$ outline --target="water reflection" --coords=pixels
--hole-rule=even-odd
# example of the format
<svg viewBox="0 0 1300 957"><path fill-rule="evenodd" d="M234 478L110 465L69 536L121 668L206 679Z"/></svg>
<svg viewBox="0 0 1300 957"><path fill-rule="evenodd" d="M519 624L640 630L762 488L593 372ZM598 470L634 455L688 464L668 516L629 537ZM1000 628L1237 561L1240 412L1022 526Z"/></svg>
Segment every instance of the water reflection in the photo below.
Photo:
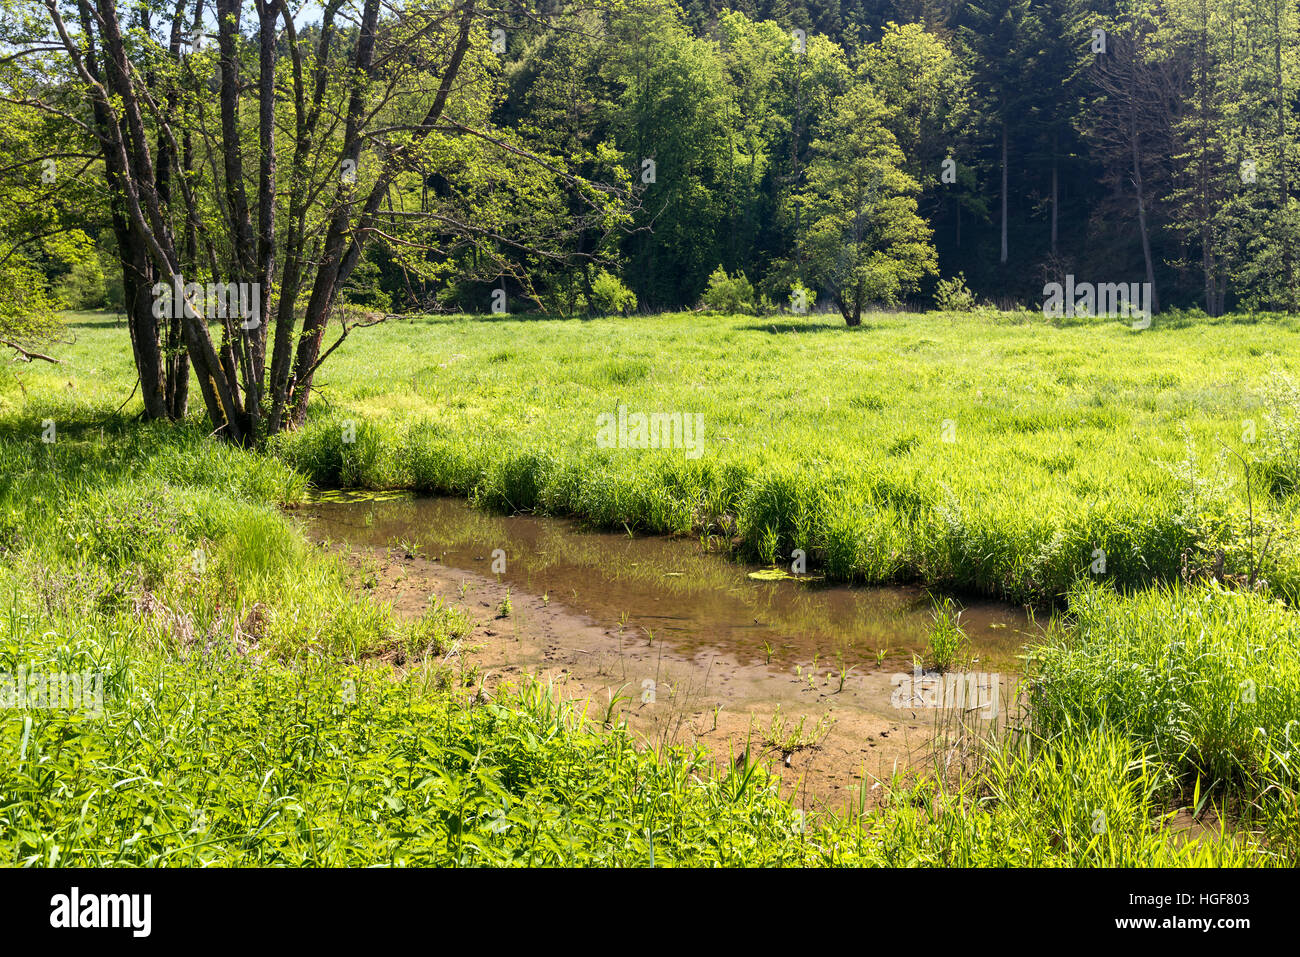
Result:
<svg viewBox="0 0 1300 957"><path fill-rule="evenodd" d="M543 595L606 626L651 633L685 655L711 648L729 652L745 663L809 661L815 654L828 663L875 664L880 653L895 663L925 649L932 619L930 599L916 588L827 586L795 581L755 581L747 576L752 568L704 551L698 541L583 531L567 520L485 514L456 499L391 497L318 502L302 510L316 537L366 546L408 546L448 567L491 577L494 550L504 550L505 570L499 577L517 591ZM961 619L978 665L1012 672L1024 642L1038 630L1023 610L990 601L968 604Z"/></svg>

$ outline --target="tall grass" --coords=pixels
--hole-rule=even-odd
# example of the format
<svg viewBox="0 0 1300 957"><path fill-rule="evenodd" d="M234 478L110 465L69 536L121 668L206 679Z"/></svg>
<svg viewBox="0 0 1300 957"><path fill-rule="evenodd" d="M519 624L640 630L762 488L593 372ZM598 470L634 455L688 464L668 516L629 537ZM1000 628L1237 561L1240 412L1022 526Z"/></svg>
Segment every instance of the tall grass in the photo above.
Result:
<svg viewBox="0 0 1300 957"><path fill-rule="evenodd" d="M1294 323L1174 323L1139 337L1119 323L1053 328L1021 317L1000 321L968 317L881 316L856 333L810 317L803 332L774 333L753 318L712 316L578 322L426 320L375 331L365 353L341 354L327 374L323 403L302 431L276 440L276 453L321 486L396 487L466 495L485 507L573 515L597 526L657 533L732 535L743 558L785 562L796 547L834 580L869 582L913 581L1016 600L1060 599L1106 553L1104 580L1122 588L1179 580L1189 553L1226 546L1226 573L1246 570L1244 476L1228 476L1213 530L1188 511L1187 457L1204 470L1226 446L1259 464L1260 517L1289 516L1292 432L1284 357L1297 346ZM676 450L598 449L594 416L622 404L634 411L700 412L705 416L704 452L695 460ZM1275 539L1268 585L1289 600L1300 595L1300 545L1293 534ZM355 443L341 442L347 420L357 423ZM369 360L372 350L386 357L380 370ZM1224 335L1240 346L1225 356Z"/></svg>
<svg viewBox="0 0 1300 957"><path fill-rule="evenodd" d="M813 318L804 334L775 334L755 319L671 317L639 322L542 323L435 320L375 331L364 352L344 352L319 381L326 397L302 431L276 438L267 457L211 441L197 416L186 428L142 426L113 411L131 386L122 330L88 326L63 369L25 373L25 399L7 381L0 389L0 670L97 671L105 675L105 715L0 710L0 862L23 865L376 864L1022 864L1127 866L1295 861L1294 720L1300 700L1295 612L1266 595L1218 585L1174 586L1194 555L1241 538L1241 485L1186 481L1189 446L1207 451L1240 434L1243 416L1265 421L1259 384L1293 344L1295 324L1169 326L1140 337L1100 323L1055 330L1014 317L988 321L881 317L855 333ZM797 547L834 579L916 581L1015 598L1068 597L1071 616L1034 655L1031 733L995 741L974 775L895 782L879 812L800 817L753 765L719 774L701 753L642 751L625 731L586 727L583 709L532 683L484 704L440 658L467 630L465 618L440 605L416 623L349 589L341 563L311 546L277 506L302 500L307 483L464 493L486 508L572 514L596 525L652 532L713 534L762 562L788 562ZM706 455L594 448L594 414L623 403L641 411L704 412ZM1264 814L1265 835L1183 840L1165 819L1187 791L1193 806L1234 795ZM1298 562L1284 534L1266 576L1274 594L1294 599ZM1284 480L1269 479L1263 518L1284 527L1294 503ZM945 612L934 655L956 660L960 630ZM1284 447L1264 443L1259 459L1285 475ZM39 441L45 418L57 422L58 442ZM1243 347L1224 357L1225 330ZM1240 552L1226 547L1228 582Z"/></svg>
<svg viewBox="0 0 1300 957"><path fill-rule="evenodd" d="M1258 794L1274 783L1295 789L1300 720L1300 617L1276 601L1215 585L1205 588L1155 587L1125 597L1098 585L1080 585L1071 595L1071 627L1053 627L1046 644L1036 649L1030 706L1035 726L1047 735L1085 732L1105 727L1122 731L1179 773L1189 787L1199 777L1204 791L1233 783Z"/></svg>
<svg viewBox="0 0 1300 957"><path fill-rule="evenodd" d="M1220 834L1189 842L1171 829L1158 795L1165 778L1164 770L1129 739L1111 730L1096 729L1047 742L1029 735L1008 737L986 754L983 772L953 785L931 779L907 786L895 783L888 812L874 821L871 828L877 861L888 866L1029 867L1072 866L1121 867L1204 866L1223 867L1282 863L1279 857L1255 845Z"/></svg>

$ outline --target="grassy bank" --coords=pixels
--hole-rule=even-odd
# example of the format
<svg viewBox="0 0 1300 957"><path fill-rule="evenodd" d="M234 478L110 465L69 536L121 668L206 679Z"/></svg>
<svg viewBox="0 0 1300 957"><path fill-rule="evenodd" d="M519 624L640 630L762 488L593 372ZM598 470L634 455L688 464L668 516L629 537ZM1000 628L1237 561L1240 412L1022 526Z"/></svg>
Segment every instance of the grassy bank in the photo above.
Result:
<svg viewBox="0 0 1300 957"><path fill-rule="evenodd" d="M636 751L627 735L597 735L538 688L505 703L473 706L458 692L462 676L442 659L465 629L461 613L436 606L421 622L399 623L387 607L347 592L339 563L313 548L275 506L301 495L303 480L273 459L220 447L198 434L113 424L101 432L66 419L67 428L52 446L6 437L0 445L0 514L4 514L0 673L102 675L102 711L0 710L0 860L12 864L104 864L649 863L654 841L664 862L757 863L819 859L820 850L793 830L794 812L756 777L698 784L699 759L681 754L663 760ZM398 674L379 658L397 646L418 665Z"/></svg>
<svg viewBox="0 0 1300 957"><path fill-rule="evenodd" d="M762 320L673 317L590 323L436 320L395 325L341 351L311 422L267 456L225 448L193 428L142 427L113 412L132 387L126 334L104 319L80 328L66 367L25 369L0 385L0 671L95 672L104 675L103 716L0 710L0 860L12 864L745 863L1142 865L1294 862L1295 778L1289 748L1300 690L1295 613L1265 593L1196 582L1123 594L1114 587L1177 579L1223 547L1225 575L1244 574L1252 553L1243 482L1214 481L1214 443L1242 437L1242 419L1257 421L1259 468L1250 512L1278 538L1264 576L1275 596L1291 596L1285 449L1268 444L1268 380L1297 333L1286 324L1208 324L1146 331L895 316L854 332L819 320L776 334ZM308 481L471 493L483 505L569 512L605 526L738 537L741 551L768 561L799 546L836 576L873 581L905 578L1025 598L1073 593L1069 615L1036 654L1033 733L1002 741L964 781L899 783L880 812L802 818L752 766L720 776L695 755L645 753L623 732L592 729L539 688L479 704L450 651L467 626L457 610L437 606L415 624L345 587L343 571L276 508L302 498ZM705 455L594 448L595 415L622 404L634 410L704 413ZM1204 801L1233 808L1251 833L1186 842L1170 831L1169 810ZM1107 573L1091 575L1094 548L1106 548ZM58 441L41 442L45 419L56 423ZM956 442L944 442L943 419L955 422ZM394 651L413 666L393 671ZM1187 473L1189 437L1198 469Z"/></svg>
<svg viewBox="0 0 1300 957"><path fill-rule="evenodd" d="M1300 426L1285 376L1300 339L1295 319L1166 319L1141 332L1114 321L1055 327L1028 313L984 316L884 315L853 331L827 316L798 320L684 315L582 322L471 318L421 318L357 332L317 377L320 396L307 427L274 443L276 454L319 485L468 494L483 506L575 515L602 527L735 537L745 558L778 562L800 547L834 578L864 582L915 581L1017 600L1060 598L1079 577L1096 577L1121 586L1215 574L1265 577L1274 593L1293 599L1300 594L1300 544L1292 500L1285 495L1300 470ZM78 330L70 369L30 371L49 416L58 418L57 396L117 405L133 378L121 331L101 316ZM597 448L596 416L624 405L630 411L703 414L702 452ZM34 429L40 401L27 412Z"/></svg>
<svg viewBox="0 0 1300 957"><path fill-rule="evenodd" d="M1294 322L1197 322L1136 332L1119 323L1052 328L1039 321L905 316L879 318L853 332L828 318L790 324L747 318L681 316L582 323L436 319L393 325L342 355L321 382L323 400L309 427L277 444L280 456L321 484L469 494L483 506L576 515L600 527L737 537L744 557L765 562L785 560L799 547L834 578L864 582L915 581L1017 600L1059 598L1105 554L1103 578L1122 587L1210 571L1224 549L1223 573L1245 575L1258 563L1275 592L1294 600L1300 587L1293 508L1260 493L1294 478L1292 418L1272 416L1275 404L1287 409L1285 386L1274 379L1300 343ZM704 424L702 455L596 447L596 416L624 405L631 411L700 413ZM1251 551L1246 471L1233 452L1254 463L1255 548ZM1263 524L1277 532L1262 557ZM343 442L349 420L358 424L354 443Z"/></svg>

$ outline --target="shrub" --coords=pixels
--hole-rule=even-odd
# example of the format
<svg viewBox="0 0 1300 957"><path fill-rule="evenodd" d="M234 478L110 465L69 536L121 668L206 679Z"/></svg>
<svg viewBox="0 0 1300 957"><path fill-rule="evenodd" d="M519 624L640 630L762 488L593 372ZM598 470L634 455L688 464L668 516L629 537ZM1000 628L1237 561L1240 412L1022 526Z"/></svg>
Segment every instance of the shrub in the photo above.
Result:
<svg viewBox="0 0 1300 957"><path fill-rule="evenodd" d="M963 312L969 312L974 310L976 306L976 299L973 293L966 284L964 273L960 272L955 276L946 280L940 279L937 284L934 297L937 308L944 311Z"/></svg>
<svg viewBox="0 0 1300 957"><path fill-rule="evenodd" d="M703 296L704 305L712 312L727 314L752 314L754 310L754 288L742 271L730 277L722 266L718 266L710 276L708 287Z"/></svg>
<svg viewBox="0 0 1300 957"><path fill-rule="evenodd" d="M106 289L105 276L100 260L92 251L91 255L74 263L69 273L61 279L56 290L58 295L74 310L84 310L100 308L106 304Z"/></svg>
<svg viewBox="0 0 1300 957"><path fill-rule="evenodd" d="M789 298L790 311L799 314L805 314L811 311L816 300L816 292L808 288L801 281L797 281L791 286Z"/></svg>
<svg viewBox="0 0 1300 957"><path fill-rule="evenodd" d="M624 314L636 309L638 303L636 295L615 275L605 270L601 270L591 283L589 306L591 311L599 315Z"/></svg>
<svg viewBox="0 0 1300 957"><path fill-rule="evenodd" d="M57 314L64 304L59 297L51 294L43 275L36 265L17 252L0 263L0 337L31 344L37 344L50 341L57 335L61 324Z"/></svg>
<svg viewBox="0 0 1300 957"><path fill-rule="evenodd" d="M393 308L392 295L383 288L383 272L380 265L372 256L379 254L372 250L362 257L343 289L341 298L348 304L383 312L391 312Z"/></svg>

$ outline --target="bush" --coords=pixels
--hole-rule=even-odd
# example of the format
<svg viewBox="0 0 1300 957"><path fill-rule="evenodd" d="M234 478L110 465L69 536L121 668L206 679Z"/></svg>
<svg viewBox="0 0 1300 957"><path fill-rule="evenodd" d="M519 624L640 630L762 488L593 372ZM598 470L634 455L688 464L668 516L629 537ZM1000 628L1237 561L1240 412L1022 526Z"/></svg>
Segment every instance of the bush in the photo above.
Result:
<svg viewBox="0 0 1300 957"><path fill-rule="evenodd" d="M38 344L52 340L62 326L57 314L64 304L60 297L51 294L43 275L38 267L18 252L0 261L0 337L30 344Z"/></svg>
<svg viewBox="0 0 1300 957"><path fill-rule="evenodd" d="M591 311L599 315L624 314L636 309L638 303L636 295L615 275L602 269L592 282L588 305Z"/></svg>
<svg viewBox="0 0 1300 957"><path fill-rule="evenodd" d="M124 312L125 308L125 301L124 282L121 265L114 256L108 253L101 252L100 259L103 272L104 291L102 307L109 310Z"/></svg>
<svg viewBox="0 0 1300 957"><path fill-rule="evenodd" d="M811 311L816 300L816 295L815 291L805 286L802 282L796 281L790 288L789 303L791 312L798 314L806 314Z"/></svg>
<svg viewBox="0 0 1300 957"><path fill-rule="evenodd" d="M704 305L712 312L727 314L752 314L754 310L754 288L742 271L729 277L723 268L719 265L710 276L708 287L703 296Z"/></svg>
<svg viewBox="0 0 1300 957"><path fill-rule="evenodd" d="M940 279L937 284L934 298L937 308L943 311L962 312L971 312L976 306L976 298L966 283L963 272L959 272L956 276L946 280Z"/></svg>
<svg viewBox="0 0 1300 957"><path fill-rule="evenodd" d="M379 264L368 255L361 259L342 291L342 300L349 304L387 313L393 310L392 295L383 288L383 272Z"/></svg>

